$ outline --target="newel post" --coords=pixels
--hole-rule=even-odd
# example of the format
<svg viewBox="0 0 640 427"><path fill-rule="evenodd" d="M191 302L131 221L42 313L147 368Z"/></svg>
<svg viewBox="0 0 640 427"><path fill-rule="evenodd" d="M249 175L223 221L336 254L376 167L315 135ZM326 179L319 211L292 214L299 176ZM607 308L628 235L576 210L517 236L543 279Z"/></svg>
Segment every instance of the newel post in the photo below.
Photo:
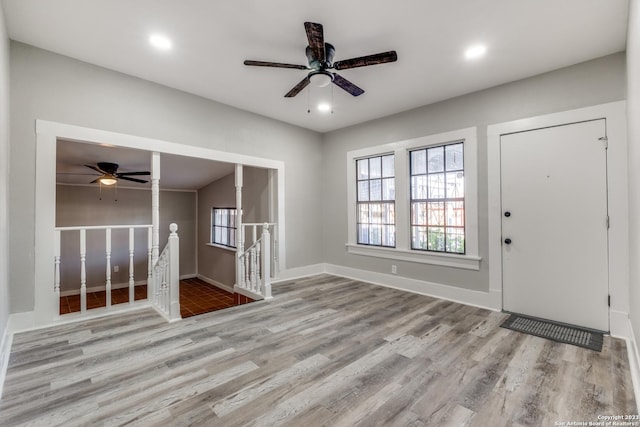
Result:
<svg viewBox="0 0 640 427"><path fill-rule="evenodd" d="M168 240L169 249L168 270L169 275L168 279L170 290L170 311L169 315L171 321L177 320L181 319L180 309L179 288L179 238L177 232L178 226L174 223L170 223L170 234Z"/></svg>
<svg viewBox="0 0 640 427"><path fill-rule="evenodd" d="M262 287L261 292L265 300L272 299L271 290L271 285L270 281L271 277L271 256L270 252L271 250L269 224L264 222L262 232L262 256L261 260L262 282Z"/></svg>

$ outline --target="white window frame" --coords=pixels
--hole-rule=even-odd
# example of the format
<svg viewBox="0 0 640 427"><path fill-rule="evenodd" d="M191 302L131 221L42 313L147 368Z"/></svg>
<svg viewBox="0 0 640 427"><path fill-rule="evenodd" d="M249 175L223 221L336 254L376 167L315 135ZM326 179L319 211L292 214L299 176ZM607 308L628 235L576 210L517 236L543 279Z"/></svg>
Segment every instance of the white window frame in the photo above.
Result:
<svg viewBox="0 0 640 427"><path fill-rule="evenodd" d="M237 248L237 221L236 223L236 227L221 226L227 228L232 228L236 230L235 235L235 242L236 246L226 245L220 243L214 242L214 227L216 226L215 221L215 210L228 210L230 214L231 210L237 211L235 207L215 207L215 206L211 208L211 214L209 235L210 239L208 245L236 252ZM236 216L236 222L237 220L237 214Z"/></svg>
<svg viewBox="0 0 640 427"><path fill-rule="evenodd" d="M479 270L481 259L478 254L478 218L477 171L478 167L477 144L477 126L463 129L351 151L347 153L348 236L346 247L349 254L369 256L409 262L428 264L473 270ZM410 230L410 150L451 143L458 141L464 141L465 209L465 254L457 254L411 250ZM396 248L391 248L357 244L356 229L356 160L360 158L387 154L394 153L395 163L395 180Z"/></svg>

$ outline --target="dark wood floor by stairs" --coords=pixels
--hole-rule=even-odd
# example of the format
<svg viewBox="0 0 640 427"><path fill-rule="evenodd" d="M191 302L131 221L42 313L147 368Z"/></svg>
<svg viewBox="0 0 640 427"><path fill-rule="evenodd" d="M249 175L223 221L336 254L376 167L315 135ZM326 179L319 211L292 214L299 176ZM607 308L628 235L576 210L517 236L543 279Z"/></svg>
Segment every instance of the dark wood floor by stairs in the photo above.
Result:
<svg viewBox="0 0 640 427"><path fill-rule="evenodd" d="M168 324L151 309L15 335L4 392L0 405L0 426L68 426L333 426L554 426L561 422L597 422L598 416L636 414L625 343L607 336L601 353L522 334L498 327L506 315L332 276L322 275L273 286L274 299L205 314Z"/></svg>

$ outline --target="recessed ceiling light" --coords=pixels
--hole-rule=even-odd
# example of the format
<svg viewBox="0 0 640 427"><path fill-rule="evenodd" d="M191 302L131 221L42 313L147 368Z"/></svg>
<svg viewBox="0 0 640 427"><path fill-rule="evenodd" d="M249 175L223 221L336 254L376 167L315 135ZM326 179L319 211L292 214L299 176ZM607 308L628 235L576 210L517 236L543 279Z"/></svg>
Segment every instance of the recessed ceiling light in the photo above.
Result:
<svg viewBox="0 0 640 427"><path fill-rule="evenodd" d="M465 51L465 55L466 59L470 60L472 59L476 59L483 56L486 53L487 49L485 45L476 45L469 48Z"/></svg>
<svg viewBox="0 0 640 427"><path fill-rule="evenodd" d="M327 103L320 103L319 105L318 103L317 109L322 112L327 112L331 110L331 105Z"/></svg>
<svg viewBox="0 0 640 427"><path fill-rule="evenodd" d="M172 46L172 43L170 39L160 34L152 34L149 38L149 43L156 48L160 50L170 50Z"/></svg>

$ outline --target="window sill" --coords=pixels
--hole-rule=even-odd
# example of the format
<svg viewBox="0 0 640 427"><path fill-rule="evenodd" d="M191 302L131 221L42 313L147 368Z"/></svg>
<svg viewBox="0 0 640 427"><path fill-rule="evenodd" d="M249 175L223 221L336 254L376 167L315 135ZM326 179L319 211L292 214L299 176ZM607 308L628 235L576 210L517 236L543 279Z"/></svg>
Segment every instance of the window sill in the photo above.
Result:
<svg viewBox="0 0 640 427"><path fill-rule="evenodd" d="M209 246L217 248L226 250L232 252L236 252L236 248L210 243L206 243L207 246Z"/></svg>
<svg viewBox="0 0 640 427"><path fill-rule="evenodd" d="M386 248L353 244L347 243L346 247L349 254L368 256L417 263L436 265L457 268L479 271L481 258L477 256L433 253L429 253L391 248Z"/></svg>

